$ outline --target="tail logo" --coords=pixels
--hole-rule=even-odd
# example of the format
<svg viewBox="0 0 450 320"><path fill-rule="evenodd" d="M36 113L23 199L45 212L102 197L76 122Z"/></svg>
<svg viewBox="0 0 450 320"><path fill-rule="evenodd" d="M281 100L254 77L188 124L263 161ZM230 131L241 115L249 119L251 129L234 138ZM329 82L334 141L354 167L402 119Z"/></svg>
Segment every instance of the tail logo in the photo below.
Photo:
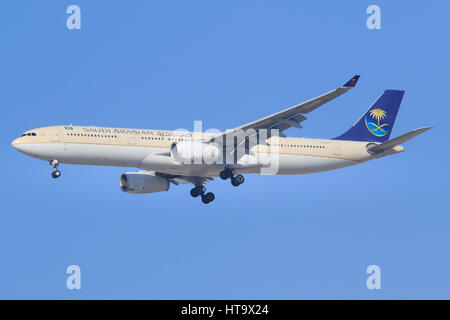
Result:
<svg viewBox="0 0 450 320"><path fill-rule="evenodd" d="M387 123L383 123L383 122L387 117L386 111L383 110L378 108L376 108L369 111L366 116L365 121L366 126L371 133L376 136L379 137L385 136L389 131L388 128L389 124Z"/></svg>

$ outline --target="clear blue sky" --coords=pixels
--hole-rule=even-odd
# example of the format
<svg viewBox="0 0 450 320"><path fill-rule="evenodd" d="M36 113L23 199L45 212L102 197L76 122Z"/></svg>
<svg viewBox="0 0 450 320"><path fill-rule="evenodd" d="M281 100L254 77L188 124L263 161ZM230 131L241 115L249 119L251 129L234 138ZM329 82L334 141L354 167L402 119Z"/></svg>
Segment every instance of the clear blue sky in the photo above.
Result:
<svg viewBox="0 0 450 320"><path fill-rule="evenodd" d="M0 1L1 74L0 83L2 161L2 208L0 216L0 298L106 298L195 299L410 298L450 298L450 225L448 143L450 48L448 40L449 1L78 1L10 1ZM119 174L134 169L62 165L62 178L53 180L48 163L24 156L10 146L11 141L27 129L64 124L163 129L192 128L194 120L202 120L205 128L230 129L323 93L344 83L355 74L362 75L357 88L309 115L303 129L289 130L289 135L330 138L345 132L384 89L405 89L406 93L391 137L430 124L436 128L407 143L405 153L337 171L303 176L246 176L246 183L237 188L219 179L207 187L216 194L216 200L207 206L189 196L190 185L174 187L167 193L135 196L119 191ZM82 290L66 290L66 268L73 263L82 267ZM82 30L66 29L66 7L71 4L82 7ZM366 9L371 3L381 6L382 30L366 29ZM366 289L366 267L373 264L381 266L381 291Z"/></svg>

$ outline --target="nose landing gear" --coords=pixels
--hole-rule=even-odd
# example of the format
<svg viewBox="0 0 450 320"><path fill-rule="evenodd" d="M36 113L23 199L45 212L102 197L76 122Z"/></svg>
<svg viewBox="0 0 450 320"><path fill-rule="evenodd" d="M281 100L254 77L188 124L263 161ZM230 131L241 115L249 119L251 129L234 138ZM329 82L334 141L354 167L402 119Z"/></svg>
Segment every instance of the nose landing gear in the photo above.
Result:
<svg viewBox="0 0 450 320"><path fill-rule="evenodd" d="M61 173L59 170L54 170L51 175L52 177L56 179L56 178L60 177Z"/></svg>
<svg viewBox="0 0 450 320"><path fill-rule="evenodd" d="M61 176L61 172L57 169L59 165L59 161L57 160L51 160L49 161L50 165L54 170L51 175L55 179L60 177Z"/></svg>

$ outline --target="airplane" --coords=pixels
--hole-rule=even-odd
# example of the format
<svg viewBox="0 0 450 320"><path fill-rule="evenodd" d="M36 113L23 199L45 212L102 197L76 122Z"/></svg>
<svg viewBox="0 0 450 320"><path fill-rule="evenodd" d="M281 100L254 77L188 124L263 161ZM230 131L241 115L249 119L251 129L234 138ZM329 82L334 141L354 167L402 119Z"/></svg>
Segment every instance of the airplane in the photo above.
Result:
<svg viewBox="0 0 450 320"><path fill-rule="evenodd" d="M200 197L203 203L209 203L215 199L214 193L206 191L205 184L218 177L224 180L230 179L232 185L237 187L244 182L244 174L256 173L263 174L294 175L327 171L351 166L404 151L403 143L428 130L433 127L423 127L389 140L392 129L404 94L403 90L385 90L363 114L350 129L338 137L330 139L316 139L288 137L282 132L291 127L302 128L301 123L306 119L305 115L354 88L360 76L356 75L342 86L322 95L263 118L224 132L200 132L111 128L92 126L80 126L68 125L37 128L26 132L12 142L13 147L26 155L49 162L53 169L52 177L57 178L62 175L58 168L60 164L73 164L130 167L137 167L140 171L123 173L120 177L120 187L122 191L134 194L143 194L168 191L171 184L190 183L195 187L190 191L191 197Z"/></svg>

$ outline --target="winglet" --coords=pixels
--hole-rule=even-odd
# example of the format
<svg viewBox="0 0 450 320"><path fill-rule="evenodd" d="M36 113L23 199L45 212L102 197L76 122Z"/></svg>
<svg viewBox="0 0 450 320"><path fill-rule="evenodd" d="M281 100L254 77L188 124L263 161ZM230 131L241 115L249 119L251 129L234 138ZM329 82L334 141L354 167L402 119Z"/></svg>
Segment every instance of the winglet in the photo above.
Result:
<svg viewBox="0 0 450 320"><path fill-rule="evenodd" d="M358 80L360 77L360 75L356 75L348 81L342 86L345 87L354 87L358 81Z"/></svg>

